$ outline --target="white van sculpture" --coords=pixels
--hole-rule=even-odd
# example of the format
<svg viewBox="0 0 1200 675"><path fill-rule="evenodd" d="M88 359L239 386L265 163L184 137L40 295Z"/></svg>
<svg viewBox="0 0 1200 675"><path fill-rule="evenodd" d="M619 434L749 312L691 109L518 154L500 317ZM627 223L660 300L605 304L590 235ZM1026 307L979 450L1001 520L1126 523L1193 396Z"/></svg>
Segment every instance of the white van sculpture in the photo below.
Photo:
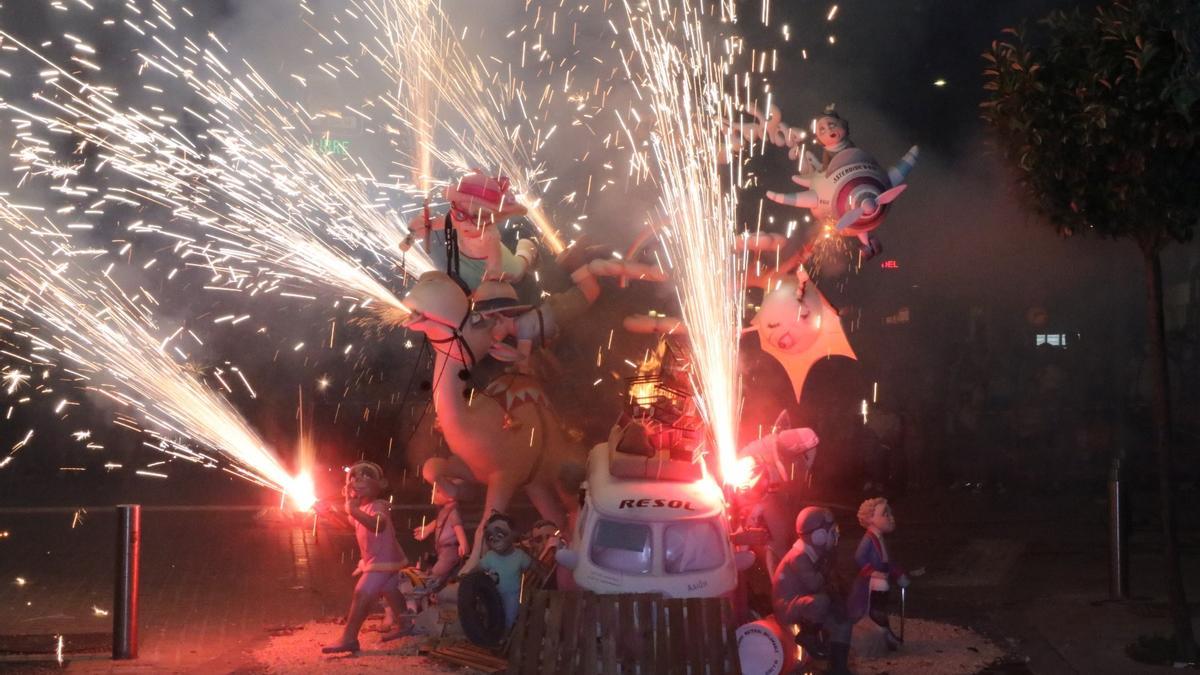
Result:
<svg viewBox="0 0 1200 675"><path fill-rule="evenodd" d="M702 463L671 458L666 451L650 457L616 451L624 429L615 426L608 443L596 445L589 454L583 504L569 548L558 550L557 561L572 572L579 587L597 593L660 593L667 597L718 597L732 592L737 584L737 572L753 563L752 552L733 552L722 490Z"/></svg>

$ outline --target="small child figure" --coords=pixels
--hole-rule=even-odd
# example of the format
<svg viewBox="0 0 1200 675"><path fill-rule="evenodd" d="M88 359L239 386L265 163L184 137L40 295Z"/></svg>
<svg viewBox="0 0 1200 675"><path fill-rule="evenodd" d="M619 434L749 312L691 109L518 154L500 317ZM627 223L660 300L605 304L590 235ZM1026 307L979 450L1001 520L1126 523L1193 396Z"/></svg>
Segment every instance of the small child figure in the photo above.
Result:
<svg viewBox="0 0 1200 675"><path fill-rule="evenodd" d="M507 627L511 627L515 622L519 606L522 574L533 565L533 560L525 551L515 547L515 524L510 516L500 513L494 513L485 524L485 541L489 549L480 559L480 567L494 577L503 602Z"/></svg>
<svg viewBox="0 0 1200 675"><path fill-rule="evenodd" d="M836 112L835 108L831 103L816 120L815 135L822 148L822 153L820 170L828 170L835 155L843 150L856 146L849 138L849 123Z"/></svg>
<svg viewBox="0 0 1200 675"><path fill-rule="evenodd" d="M869 616L879 626L884 629L889 649L895 650L902 641L890 628L888 612L890 581L894 581L902 589L909 586L909 577L900 567L890 561L883 535L894 532L896 525L894 516L886 498L871 498L861 504L857 514L859 523L866 531L856 551L855 560L860 569L859 578L869 578Z"/></svg>
<svg viewBox="0 0 1200 675"><path fill-rule="evenodd" d="M544 560L553 561L554 552L557 548L556 536L560 533L560 528L552 521L543 518L535 523L522 543L522 548L535 560L540 561Z"/></svg>
<svg viewBox="0 0 1200 675"><path fill-rule="evenodd" d="M403 614L404 602L399 590L399 571L408 565L405 554L398 544L391 521L389 503L382 498L388 488L381 466L367 461L359 461L349 468L344 489L346 513L352 521L360 553L360 560L355 572L359 576L341 639L337 643L323 647L322 652L328 654L356 652L360 649L358 634L371 609L382 596L397 619ZM397 638L406 631L400 629L384 636L385 640Z"/></svg>
<svg viewBox="0 0 1200 675"><path fill-rule="evenodd" d="M534 561L532 566L533 572L526 580L535 584L535 588L554 590L558 580L558 567L555 561L555 555L562 541L559 536L561 528L552 521L543 518L535 523L525 538L520 542L519 547L525 551Z"/></svg>
<svg viewBox="0 0 1200 675"><path fill-rule="evenodd" d="M421 594L432 594L442 589L469 552L469 544L459 509L454 485L433 479L433 502L441 507L434 521L413 529L413 535L416 540L423 541L433 533L436 555L436 562L431 570L429 579L421 590Z"/></svg>

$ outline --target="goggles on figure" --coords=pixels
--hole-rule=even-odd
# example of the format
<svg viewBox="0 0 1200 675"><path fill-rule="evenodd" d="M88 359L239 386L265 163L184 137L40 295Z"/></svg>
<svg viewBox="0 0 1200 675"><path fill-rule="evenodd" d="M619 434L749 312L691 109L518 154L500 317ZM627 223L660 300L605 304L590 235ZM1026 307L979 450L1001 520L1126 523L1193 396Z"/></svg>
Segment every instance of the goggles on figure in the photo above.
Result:
<svg viewBox="0 0 1200 675"><path fill-rule="evenodd" d="M836 543L840 537L840 527L835 523L816 526L801 533L806 538L811 538L814 533L820 530L825 530L828 534L827 542L832 543Z"/></svg>
<svg viewBox="0 0 1200 675"><path fill-rule="evenodd" d="M485 538L489 541L495 541L502 540L511 536L511 530L504 527L494 527L486 530L485 533Z"/></svg>

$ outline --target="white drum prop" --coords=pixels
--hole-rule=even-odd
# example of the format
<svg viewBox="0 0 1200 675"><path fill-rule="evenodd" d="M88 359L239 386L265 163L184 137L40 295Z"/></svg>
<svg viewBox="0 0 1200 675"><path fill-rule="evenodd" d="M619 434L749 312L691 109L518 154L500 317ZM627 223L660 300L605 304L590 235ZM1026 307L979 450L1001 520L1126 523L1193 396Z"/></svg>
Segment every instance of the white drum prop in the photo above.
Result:
<svg viewBox="0 0 1200 675"><path fill-rule="evenodd" d="M741 668L743 675L777 675L791 671L797 660L799 651L790 632L786 631L778 625L773 617L741 625L736 631L736 635Z"/></svg>

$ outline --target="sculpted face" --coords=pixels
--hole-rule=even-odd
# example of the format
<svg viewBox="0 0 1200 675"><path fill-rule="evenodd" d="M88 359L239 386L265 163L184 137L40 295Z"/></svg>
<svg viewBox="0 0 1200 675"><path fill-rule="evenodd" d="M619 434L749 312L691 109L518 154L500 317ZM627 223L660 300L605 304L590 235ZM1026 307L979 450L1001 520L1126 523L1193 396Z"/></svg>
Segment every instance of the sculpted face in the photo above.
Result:
<svg viewBox="0 0 1200 675"><path fill-rule="evenodd" d="M818 141L825 147L832 147L837 145L847 138L848 133L844 122L836 118L826 116L818 119L816 126L816 136Z"/></svg>
<svg viewBox="0 0 1200 675"><path fill-rule="evenodd" d="M380 497L384 488L383 479L371 466L359 464L351 468L346 477L346 495L351 498L367 501L372 501Z"/></svg>
<svg viewBox="0 0 1200 675"><path fill-rule="evenodd" d="M482 209L472 213L451 203L450 215L455 228L466 237L473 238L480 237L488 226L495 224L496 220L496 215L494 211Z"/></svg>
<svg viewBox="0 0 1200 675"><path fill-rule="evenodd" d="M510 527L504 521L497 521L487 526L485 530L485 539L489 548L497 553L504 555L511 551L514 546L514 535Z"/></svg>
<svg viewBox="0 0 1200 675"><path fill-rule="evenodd" d="M470 307L470 300L463 291L445 272L431 271L423 274L401 301L404 306L411 314L407 327L427 333L451 331L459 326Z"/></svg>
<svg viewBox="0 0 1200 675"><path fill-rule="evenodd" d="M543 525L534 529L531 533L529 539L529 544L530 550L536 554L536 557L540 557L547 549L555 546L555 538L559 531L558 527L554 525Z"/></svg>
<svg viewBox="0 0 1200 675"><path fill-rule="evenodd" d="M895 531L896 525L895 519L889 504L885 502L876 506L874 513L869 523L870 526L877 530L882 534L889 534Z"/></svg>
<svg viewBox="0 0 1200 675"><path fill-rule="evenodd" d="M443 505L447 504L451 501L451 497L447 491L439 488L438 482L434 482L432 488L432 502L436 505Z"/></svg>
<svg viewBox="0 0 1200 675"><path fill-rule="evenodd" d="M788 279L780 284L778 288L766 294L760 311L755 320L762 341L779 351L789 354L800 354L812 346L818 338L821 327L822 309L820 295L814 292L797 293L800 287L796 279Z"/></svg>
<svg viewBox="0 0 1200 675"><path fill-rule="evenodd" d="M438 341L433 347L451 358L465 363L469 366L486 355L493 344L493 322L477 313L469 313L470 302L466 295L448 275L440 271L432 271L424 274L401 302L411 313L404 326L419 331ZM461 340L446 340L454 335L458 330Z"/></svg>

